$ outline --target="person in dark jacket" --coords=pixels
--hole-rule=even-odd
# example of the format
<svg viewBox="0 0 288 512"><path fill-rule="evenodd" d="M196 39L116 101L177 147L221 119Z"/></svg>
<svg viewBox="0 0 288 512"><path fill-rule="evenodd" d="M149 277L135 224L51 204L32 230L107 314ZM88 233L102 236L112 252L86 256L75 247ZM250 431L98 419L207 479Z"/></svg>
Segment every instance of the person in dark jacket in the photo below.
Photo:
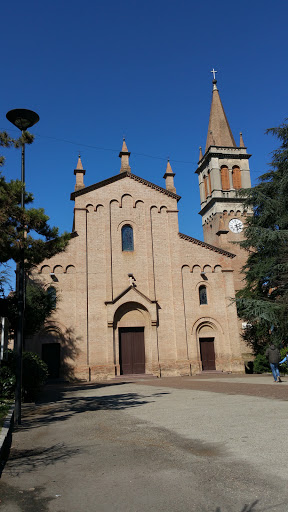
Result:
<svg viewBox="0 0 288 512"><path fill-rule="evenodd" d="M282 382L280 377L279 368L279 364L281 357L280 353L277 347L272 343L267 350L265 354L269 361L270 366L273 374L274 382Z"/></svg>

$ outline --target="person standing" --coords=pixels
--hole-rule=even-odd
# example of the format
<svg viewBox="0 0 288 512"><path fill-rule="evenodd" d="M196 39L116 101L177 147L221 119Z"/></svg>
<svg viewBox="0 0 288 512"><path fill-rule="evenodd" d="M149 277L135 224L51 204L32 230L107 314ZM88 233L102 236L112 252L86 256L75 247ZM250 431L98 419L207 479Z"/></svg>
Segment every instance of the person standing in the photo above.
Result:
<svg viewBox="0 0 288 512"><path fill-rule="evenodd" d="M265 354L269 361L270 366L272 371L273 379L274 377L274 382L282 382L280 377L279 366L278 367L281 357L280 353L277 347L272 343L271 343Z"/></svg>

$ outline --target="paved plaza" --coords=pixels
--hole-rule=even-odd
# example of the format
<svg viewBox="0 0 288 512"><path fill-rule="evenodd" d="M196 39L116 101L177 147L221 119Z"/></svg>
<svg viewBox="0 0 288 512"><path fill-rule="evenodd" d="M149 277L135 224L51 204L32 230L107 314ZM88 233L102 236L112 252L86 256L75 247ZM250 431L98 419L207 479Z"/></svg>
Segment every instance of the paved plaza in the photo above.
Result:
<svg viewBox="0 0 288 512"><path fill-rule="evenodd" d="M271 376L241 376L216 374L194 377L156 379L118 380L95 384L61 385L48 385L38 403L24 406L22 426L14 431L11 450L0 480L0 509L6 512L51 512L113 511L122 512L189 512L288 512L288 473L286 439L288 428L288 378L281 384L274 384Z"/></svg>

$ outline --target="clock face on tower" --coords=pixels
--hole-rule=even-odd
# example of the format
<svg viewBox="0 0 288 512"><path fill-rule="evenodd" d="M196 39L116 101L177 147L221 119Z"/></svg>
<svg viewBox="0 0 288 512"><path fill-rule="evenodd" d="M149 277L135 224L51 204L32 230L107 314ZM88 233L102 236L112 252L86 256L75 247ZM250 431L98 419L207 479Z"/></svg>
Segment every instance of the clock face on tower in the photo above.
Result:
<svg viewBox="0 0 288 512"><path fill-rule="evenodd" d="M243 224L241 220L236 218L234 218L230 220L229 225L229 229L234 233L238 233L242 232L243 228Z"/></svg>

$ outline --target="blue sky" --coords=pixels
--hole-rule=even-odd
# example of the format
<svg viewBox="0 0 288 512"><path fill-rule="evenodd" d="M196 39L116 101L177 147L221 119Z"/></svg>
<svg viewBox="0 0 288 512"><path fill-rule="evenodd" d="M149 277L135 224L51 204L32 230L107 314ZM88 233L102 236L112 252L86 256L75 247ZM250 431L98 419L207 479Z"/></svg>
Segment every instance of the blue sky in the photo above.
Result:
<svg viewBox="0 0 288 512"><path fill-rule="evenodd" d="M75 184L74 168L80 151L86 173L85 186L118 174L120 166L119 152L124 134L131 155L130 162L133 173L164 187L163 177L168 155L174 172L177 192L182 198L179 204L179 231L202 240L198 179L195 173L200 145L205 147L212 90L212 67L217 70L218 88L236 143L241 130L249 153L252 183L265 171L278 141L264 133L267 128L281 124L287 116L288 69L287 64L287 33L288 3L283 1L239 2L209 0L205 2L156 0L88 1L62 0L18 2L1 5L1 99L0 126L16 136L16 130L6 119L7 111L14 108L26 108L34 110L40 115L40 122L31 129L36 141L26 151L26 188L35 194L35 206L44 207L53 224L68 232L72 229L73 205L69 198ZM20 177L20 152L10 148L4 152L6 162L3 172L7 179Z"/></svg>

